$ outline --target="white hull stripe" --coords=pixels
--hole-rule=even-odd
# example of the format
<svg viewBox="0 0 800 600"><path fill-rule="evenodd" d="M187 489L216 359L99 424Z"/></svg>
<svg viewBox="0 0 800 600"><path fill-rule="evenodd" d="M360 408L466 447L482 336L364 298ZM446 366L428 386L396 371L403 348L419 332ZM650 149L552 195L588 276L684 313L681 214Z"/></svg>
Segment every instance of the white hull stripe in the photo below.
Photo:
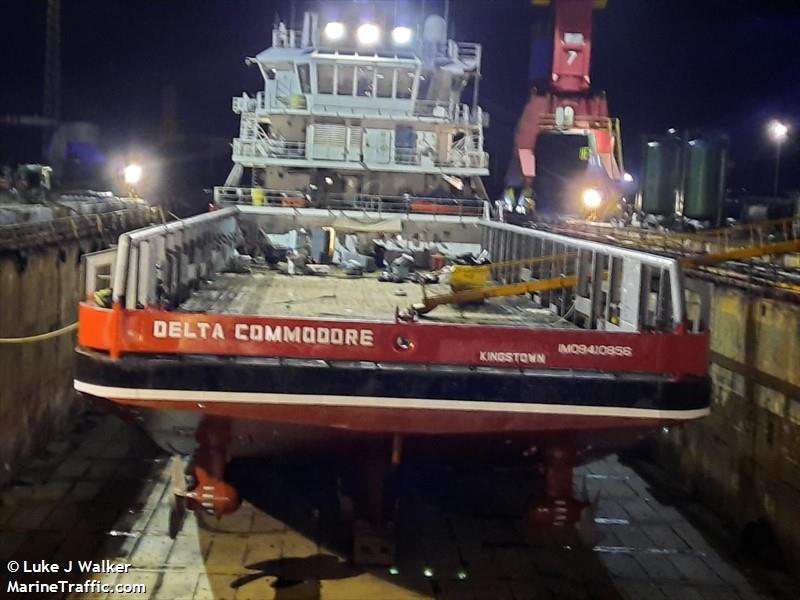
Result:
<svg viewBox="0 0 800 600"><path fill-rule="evenodd" d="M711 413L709 408L685 410L665 410L617 407L497 402L358 396L282 394L254 392L203 391L118 387L98 385L76 380L73 385L77 391L100 397L124 400L235 403L275 405L353 407L362 408L389 408L435 410L448 410L526 414L575 415L581 416L687 420L700 418Z"/></svg>

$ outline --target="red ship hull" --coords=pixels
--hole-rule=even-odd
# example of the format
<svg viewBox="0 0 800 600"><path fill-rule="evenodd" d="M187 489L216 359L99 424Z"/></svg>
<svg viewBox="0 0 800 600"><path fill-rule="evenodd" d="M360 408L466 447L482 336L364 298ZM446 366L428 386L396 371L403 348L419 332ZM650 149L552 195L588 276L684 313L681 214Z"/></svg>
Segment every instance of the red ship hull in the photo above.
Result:
<svg viewBox="0 0 800 600"><path fill-rule="evenodd" d="M238 506L238 493L224 481L224 465L233 457L310 455L347 458L347 464L358 464L363 458L371 481L390 464L421 459L543 463L547 474L547 501L533 510L537 520L561 518L556 505L566 501L571 516L580 515L583 504L571 498L571 469L577 462L621 448L664 426L699 418L708 413L710 390L705 368L708 337L683 332L632 334L577 330L530 330L502 327L307 319L111 309L82 304L75 389L93 397L110 400L122 415L140 424L161 447L173 455L193 457L197 486L188 493L198 508L220 515ZM365 512L377 514L374 505Z"/></svg>
<svg viewBox="0 0 800 600"><path fill-rule="evenodd" d="M76 388L83 393L112 400L124 413L141 422L159 444L167 450L187 446L182 452L190 451L202 427L222 428L230 439L230 456L269 453L269 437L256 433L282 428L279 446L303 447L307 438L377 439L382 437L431 438L437 442L413 444L437 454L448 444L441 437L496 438L506 445L513 439L514 452L558 440L560 445L609 450L639 438L642 433L668 425L705 416L708 412L708 378L692 376L678 380L656 375L634 374L609 376L598 372L491 369L478 370L461 366L396 365L392 368L363 362L331 365L310 361L247 358L130 356L115 360L96 352L79 350ZM458 452L472 455L475 445L455 443Z"/></svg>

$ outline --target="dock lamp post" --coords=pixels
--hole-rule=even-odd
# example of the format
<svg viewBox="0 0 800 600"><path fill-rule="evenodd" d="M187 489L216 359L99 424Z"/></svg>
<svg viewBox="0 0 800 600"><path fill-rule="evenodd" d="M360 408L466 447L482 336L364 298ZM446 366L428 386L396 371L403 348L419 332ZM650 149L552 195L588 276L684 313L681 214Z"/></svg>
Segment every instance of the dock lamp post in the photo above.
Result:
<svg viewBox="0 0 800 600"><path fill-rule="evenodd" d="M777 199L778 191L781 154L782 146L788 136L789 129L788 125L777 120L773 120L768 125L768 133L771 139L776 145L776 157L773 192L773 196Z"/></svg>
<svg viewBox="0 0 800 600"><path fill-rule="evenodd" d="M126 166L122 171L123 178L128 190L128 194L132 197L137 197L136 188L142 178L143 170L140 164L132 163Z"/></svg>

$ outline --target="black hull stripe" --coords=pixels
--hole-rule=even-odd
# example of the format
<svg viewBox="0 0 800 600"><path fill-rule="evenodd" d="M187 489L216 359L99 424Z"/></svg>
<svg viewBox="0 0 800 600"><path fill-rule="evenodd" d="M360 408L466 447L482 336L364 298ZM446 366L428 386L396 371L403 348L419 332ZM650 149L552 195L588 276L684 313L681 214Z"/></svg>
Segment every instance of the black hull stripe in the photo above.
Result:
<svg viewBox="0 0 800 600"><path fill-rule="evenodd" d="M604 374L577 374L566 371L560 376L512 371L429 370L424 367L396 369L360 368L356 366L328 366L313 362L309 364L287 364L272 360L226 360L197 357L166 358L129 356L115 362L100 354L77 351L77 380L86 384L116 388L255 394L436 400L512 404L560 405L638 409L664 411L692 411L709 408L710 383L707 377L672 381L658 377L630 376L610 377Z"/></svg>
<svg viewBox="0 0 800 600"><path fill-rule="evenodd" d="M142 389L101 386L75 380L75 390L97 397L123 400L184 402L188 404L201 403L205 406L216 404L233 404L278 405L299 407L328 406L365 409L398 408L408 410L480 412L608 417L663 420L667 419L686 420L699 418L707 415L710 409L680 410L669 410L528 403L480 402L460 400L436 400L425 398L401 398L379 397L281 394L250 392L216 392L185 390Z"/></svg>

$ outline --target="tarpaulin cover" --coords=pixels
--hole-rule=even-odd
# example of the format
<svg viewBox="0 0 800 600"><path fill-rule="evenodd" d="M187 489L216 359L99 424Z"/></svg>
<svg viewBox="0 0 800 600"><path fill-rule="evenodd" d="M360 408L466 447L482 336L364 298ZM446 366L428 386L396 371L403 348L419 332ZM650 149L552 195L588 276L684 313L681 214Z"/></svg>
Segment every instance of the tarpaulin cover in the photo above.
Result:
<svg viewBox="0 0 800 600"><path fill-rule="evenodd" d="M353 232L375 232L398 233L402 233L402 222L398 219L360 219L345 217L337 217L331 225L336 231L342 232L346 231Z"/></svg>

